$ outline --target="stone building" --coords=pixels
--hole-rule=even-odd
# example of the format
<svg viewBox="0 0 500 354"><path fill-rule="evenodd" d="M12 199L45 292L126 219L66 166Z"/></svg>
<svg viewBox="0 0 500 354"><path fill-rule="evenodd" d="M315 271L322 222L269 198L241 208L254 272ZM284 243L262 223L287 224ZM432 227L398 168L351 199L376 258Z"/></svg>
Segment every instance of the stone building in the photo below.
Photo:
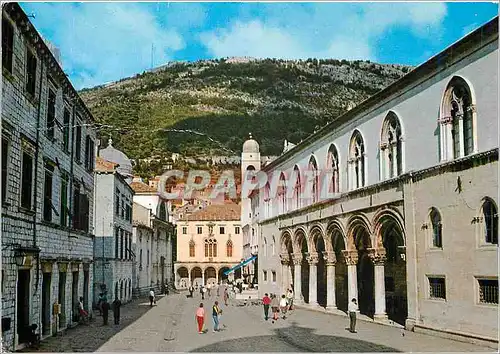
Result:
<svg viewBox="0 0 500 354"><path fill-rule="evenodd" d="M215 284L228 279L224 272L239 264L242 258L242 239L240 219L240 205L229 203L224 205L214 204L185 217L177 222L177 260L175 264L175 285L178 290L188 288L190 284L194 286L198 285ZM241 269L233 276L241 279Z"/></svg>
<svg viewBox="0 0 500 354"><path fill-rule="evenodd" d="M269 183L252 195L250 214L242 213L242 225L254 225L250 217L257 215L259 245L259 292L283 292L293 285L296 302L334 312L346 311L349 300L357 297L362 318L402 325L408 329L438 333L498 344L498 31L497 17L413 70L402 78L344 114L261 169L270 179L275 178L279 183L274 194Z"/></svg>
<svg viewBox="0 0 500 354"><path fill-rule="evenodd" d="M175 257L176 241L175 229L172 223L171 206L170 202L162 197L157 189L151 187L139 179L135 179L130 185L133 189L135 193L134 198L134 212L138 212L137 216L133 215L134 225L134 245L136 260L135 278L136 286L132 289L139 294L143 294L148 292L151 287L156 291L162 291L169 287L173 287L173 266Z"/></svg>
<svg viewBox="0 0 500 354"><path fill-rule="evenodd" d="M95 226L94 259L94 302L97 303L101 291L107 291L109 302L118 297L124 304L132 299L132 271L134 256L132 249L132 206L134 192L122 174L124 170L116 163L105 160L101 157L97 157L95 172L95 198L96 202L94 222ZM107 157L117 160L116 156L122 153L116 149L115 156L111 156L112 142L110 138ZM124 173L131 173L128 169Z"/></svg>
<svg viewBox="0 0 500 354"><path fill-rule="evenodd" d="M26 327L36 323L42 338L53 335L77 323L78 298L82 296L86 310L92 307L93 262L93 226L94 184L93 176L96 134L93 118L55 58L17 2L2 5L2 107L1 111L2 129L2 340L7 350L23 349L27 340Z"/></svg>

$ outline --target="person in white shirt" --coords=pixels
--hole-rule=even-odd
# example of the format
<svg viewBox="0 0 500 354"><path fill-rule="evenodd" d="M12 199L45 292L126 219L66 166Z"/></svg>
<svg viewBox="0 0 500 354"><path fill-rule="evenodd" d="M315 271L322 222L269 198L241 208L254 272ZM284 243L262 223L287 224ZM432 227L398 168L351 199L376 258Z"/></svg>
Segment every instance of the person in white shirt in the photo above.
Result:
<svg viewBox="0 0 500 354"><path fill-rule="evenodd" d="M286 314L288 306L288 302L285 295L282 295L279 305L280 305L280 312L281 310L283 317L281 318L286 319Z"/></svg>
<svg viewBox="0 0 500 354"><path fill-rule="evenodd" d="M354 297L349 304L348 307L349 316L350 320L350 325L349 329L351 333L357 333L355 329L356 323L356 313L358 309L357 301Z"/></svg>
<svg viewBox="0 0 500 354"><path fill-rule="evenodd" d="M293 300L294 294L292 288L290 288L287 293L286 296L288 302L289 310L293 310Z"/></svg>
<svg viewBox="0 0 500 354"><path fill-rule="evenodd" d="M155 298L155 294L152 288L151 287L149 295L150 305L152 308L154 302L155 303L156 303Z"/></svg>

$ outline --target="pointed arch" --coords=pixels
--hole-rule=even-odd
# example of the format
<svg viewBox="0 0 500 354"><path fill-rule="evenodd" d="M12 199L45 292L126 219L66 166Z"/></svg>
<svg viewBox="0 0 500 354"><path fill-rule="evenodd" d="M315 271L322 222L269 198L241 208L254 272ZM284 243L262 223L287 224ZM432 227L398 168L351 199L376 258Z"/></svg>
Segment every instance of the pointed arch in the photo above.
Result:
<svg viewBox="0 0 500 354"><path fill-rule="evenodd" d="M380 159L380 172L381 180L384 180L396 177L402 174L404 169L403 164L404 160L403 151L403 134L400 119L393 111L390 111L385 118L381 128Z"/></svg>
<svg viewBox="0 0 500 354"><path fill-rule="evenodd" d="M482 202L481 211L481 215L483 219L484 224L483 231L483 238L482 242L488 244L498 244L498 209L496 204L490 197L485 197Z"/></svg>
<svg viewBox="0 0 500 354"><path fill-rule="evenodd" d="M440 213L438 209L434 207L432 207L429 212L429 216L430 222L432 229L432 246L436 248L442 248L442 218Z"/></svg>
<svg viewBox="0 0 500 354"><path fill-rule="evenodd" d="M279 214L285 214L287 211L287 204L286 191L287 183L285 175L282 171L280 174L278 186L278 204Z"/></svg>
<svg viewBox="0 0 500 354"><path fill-rule="evenodd" d="M406 246L406 239L405 234L404 219L399 212L399 211L394 208L389 207L385 207L376 211L375 215L373 216L372 223L376 240L375 245L380 246L384 243L382 232L382 228L386 222L393 223L396 228L400 231L401 239L397 241L402 246Z"/></svg>
<svg viewBox="0 0 500 354"><path fill-rule="evenodd" d="M300 226L296 229L296 230L294 234L293 241L295 248L294 246L294 251L297 253L301 253L302 251L303 242L305 241L306 245L309 246L308 244L307 231L304 227Z"/></svg>
<svg viewBox="0 0 500 354"><path fill-rule="evenodd" d="M288 230L284 231L283 231L280 237L280 249L281 253L293 253L293 240L292 233Z"/></svg>
<svg viewBox="0 0 500 354"><path fill-rule="evenodd" d="M309 229L309 234L308 241L309 247L311 251L318 251L317 247L320 238L322 239L326 251L330 251L331 247L330 246L330 242L327 240L325 231L322 225L318 223L314 223Z"/></svg>
<svg viewBox="0 0 500 354"><path fill-rule="evenodd" d="M226 257L233 257L233 244L231 240L228 240L226 243Z"/></svg>
<svg viewBox="0 0 500 354"><path fill-rule="evenodd" d="M270 188L269 182L267 182L264 188L264 216L265 218L269 218L272 216L271 213L271 207Z"/></svg>
<svg viewBox="0 0 500 354"><path fill-rule="evenodd" d="M347 225L347 242L348 240L347 248L354 250L355 249L359 249L360 247L364 249L373 247L372 232L370 222L365 215L361 214L355 214L349 218Z"/></svg>
<svg viewBox="0 0 500 354"><path fill-rule="evenodd" d="M295 184L293 192L293 199L292 197L293 205L293 209L300 209L302 205L301 200L301 194L302 186L301 175L300 170L298 165L294 165L293 173Z"/></svg>
<svg viewBox="0 0 500 354"><path fill-rule="evenodd" d="M205 257L217 257L217 240L214 238L209 238L204 241L205 249Z"/></svg>
<svg viewBox="0 0 500 354"><path fill-rule="evenodd" d="M311 175L312 179L313 177L311 196L311 204L317 203L319 200L319 180L318 165L316 157L313 155L311 155L308 165L308 171L310 171Z"/></svg>
<svg viewBox="0 0 500 354"><path fill-rule="evenodd" d="M328 190L332 193L340 193L340 162L339 157L338 150L335 144L331 144L328 150L327 157L327 169L331 174L331 180L329 181L330 185Z"/></svg>
<svg viewBox="0 0 500 354"><path fill-rule="evenodd" d="M353 190L364 187L366 183L366 177L365 173L367 169L366 168L365 149L365 145L363 137L359 130L355 129L350 140L349 153L349 177L350 185L349 183L350 190Z"/></svg>
<svg viewBox="0 0 500 354"><path fill-rule="evenodd" d="M472 85L464 78L459 76L454 76L448 84L444 92L440 109L440 154L442 160L449 160L458 158L472 154L477 150L476 128L476 103L475 96Z"/></svg>

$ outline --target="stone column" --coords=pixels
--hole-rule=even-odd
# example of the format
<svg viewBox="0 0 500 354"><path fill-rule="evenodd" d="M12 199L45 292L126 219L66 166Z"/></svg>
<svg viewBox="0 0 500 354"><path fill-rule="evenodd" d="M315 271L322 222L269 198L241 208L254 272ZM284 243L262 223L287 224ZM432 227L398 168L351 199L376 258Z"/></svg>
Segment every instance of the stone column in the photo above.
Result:
<svg viewBox="0 0 500 354"><path fill-rule="evenodd" d="M357 250L348 250L343 252L343 254L347 265L348 281L348 304L354 298L359 302L358 296L357 277L357 270L356 266L358 261L358 254Z"/></svg>
<svg viewBox="0 0 500 354"><path fill-rule="evenodd" d="M205 272L206 271L202 270L202 284L204 287L205 283Z"/></svg>
<svg viewBox="0 0 500 354"><path fill-rule="evenodd" d="M391 145L392 155L392 177L394 177L398 176L398 156L397 145L397 141Z"/></svg>
<svg viewBox="0 0 500 354"><path fill-rule="evenodd" d="M288 254L284 253L283 252L280 256L282 268L281 283L282 293L286 294L288 290L289 284L290 286L289 275L289 267L290 258Z"/></svg>
<svg viewBox="0 0 500 354"><path fill-rule="evenodd" d="M188 284L189 282L188 286L191 286L192 284L191 274L191 270L188 270Z"/></svg>
<svg viewBox="0 0 500 354"><path fill-rule="evenodd" d="M327 273L327 299L326 310L333 310L337 308L336 304L335 291L335 270L336 258L334 252L323 252L323 256L325 261Z"/></svg>
<svg viewBox="0 0 500 354"><path fill-rule="evenodd" d="M385 250L376 249L370 252L369 256L374 265L374 271L375 305L375 312L374 317L377 319L387 319L386 308L385 287L385 283L384 266L386 258Z"/></svg>
<svg viewBox="0 0 500 354"><path fill-rule="evenodd" d="M219 282L219 270L216 270L215 274L216 276L216 284L220 283Z"/></svg>
<svg viewBox="0 0 500 354"><path fill-rule="evenodd" d="M317 297L317 264L319 259L318 253L314 252L309 254L307 260L309 264L309 305L314 306L318 306Z"/></svg>
<svg viewBox="0 0 500 354"><path fill-rule="evenodd" d="M298 304L302 303L303 299L301 289L301 269L302 255L303 254L299 253L297 254L293 254L294 272L294 304Z"/></svg>
<svg viewBox="0 0 500 354"><path fill-rule="evenodd" d="M462 114L460 114L456 117L459 121L459 136L460 142L459 146L460 156L458 157L461 157L465 156L465 143L464 139L463 120L464 115ZM457 156L454 157L457 158Z"/></svg>

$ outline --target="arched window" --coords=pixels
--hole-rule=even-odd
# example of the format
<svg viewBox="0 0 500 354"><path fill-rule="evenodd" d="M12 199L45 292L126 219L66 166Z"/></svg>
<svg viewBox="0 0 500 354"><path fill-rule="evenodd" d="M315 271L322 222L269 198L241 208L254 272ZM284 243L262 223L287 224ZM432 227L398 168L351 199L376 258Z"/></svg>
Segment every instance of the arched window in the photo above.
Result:
<svg viewBox="0 0 500 354"><path fill-rule="evenodd" d="M192 239L189 243L189 257L195 257L195 243Z"/></svg>
<svg viewBox="0 0 500 354"><path fill-rule="evenodd" d="M312 188L312 196L311 200L312 204L317 203L319 200L319 193L318 172L318 166L315 158L312 156L309 161L309 170L313 179Z"/></svg>
<svg viewBox="0 0 500 354"><path fill-rule="evenodd" d="M231 240L228 240L226 244L226 256L228 257L232 257L233 255L233 244Z"/></svg>
<svg viewBox="0 0 500 354"><path fill-rule="evenodd" d="M474 135L474 122L475 108L471 91L469 86L464 79L455 76L448 85L443 97L442 107L440 114L440 134L441 160L448 160L461 157L466 156L474 152L475 148Z"/></svg>
<svg viewBox="0 0 500 354"><path fill-rule="evenodd" d="M275 248L276 240L275 242L275 237L273 234L272 239L272 254L274 257L275 253Z"/></svg>
<svg viewBox="0 0 500 354"><path fill-rule="evenodd" d="M285 177L283 173L282 172L279 179L278 190L278 197L279 213L282 214L286 213L287 209L286 198L286 182Z"/></svg>
<svg viewBox="0 0 500 354"><path fill-rule="evenodd" d="M432 239L433 247L441 248L442 246L442 223L441 216L439 212L436 208L432 208L430 214L430 219L432 227Z"/></svg>
<svg viewBox="0 0 500 354"><path fill-rule="evenodd" d="M265 207L264 213L266 218L270 218L271 216L271 211L270 205L271 207L270 192L270 187L269 183L266 183L266 185L264 189L264 209Z"/></svg>
<svg viewBox="0 0 500 354"><path fill-rule="evenodd" d="M205 257L217 257L217 242L214 238L205 240Z"/></svg>
<svg viewBox="0 0 500 354"><path fill-rule="evenodd" d="M301 196L301 183L300 172L298 166L296 165L293 172L294 174L294 178L296 178L295 183L293 199L295 209L299 209L301 206L301 200L300 202Z"/></svg>
<svg viewBox="0 0 500 354"><path fill-rule="evenodd" d="M380 149L381 177L382 180L393 178L400 175L402 172L402 135L400 122L397 116L392 112L390 112L385 119L382 128L382 132Z"/></svg>
<svg viewBox="0 0 500 354"><path fill-rule="evenodd" d="M329 192L334 193L339 193L340 189L339 172L339 160L338 153L336 147L332 144L328 150L327 163L327 167L330 171L331 175L331 185L327 187L329 188Z"/></svg>
<svg viewBox="0 0 500 354"><path fill-rule="evenodd" d="M482 208L483 212L484 222L485 242L491 244L498 244L498 212L496 207L493 201L488 198L485 201Z"/></svg>
<svg viewBox="0 0 500 354"><path fill-rule="evenodd" d="M363 139L360 132L356 130L353 134L351 138L349 153L349 167L350 189L353 190L365 186L365 148Z"/></svg>

